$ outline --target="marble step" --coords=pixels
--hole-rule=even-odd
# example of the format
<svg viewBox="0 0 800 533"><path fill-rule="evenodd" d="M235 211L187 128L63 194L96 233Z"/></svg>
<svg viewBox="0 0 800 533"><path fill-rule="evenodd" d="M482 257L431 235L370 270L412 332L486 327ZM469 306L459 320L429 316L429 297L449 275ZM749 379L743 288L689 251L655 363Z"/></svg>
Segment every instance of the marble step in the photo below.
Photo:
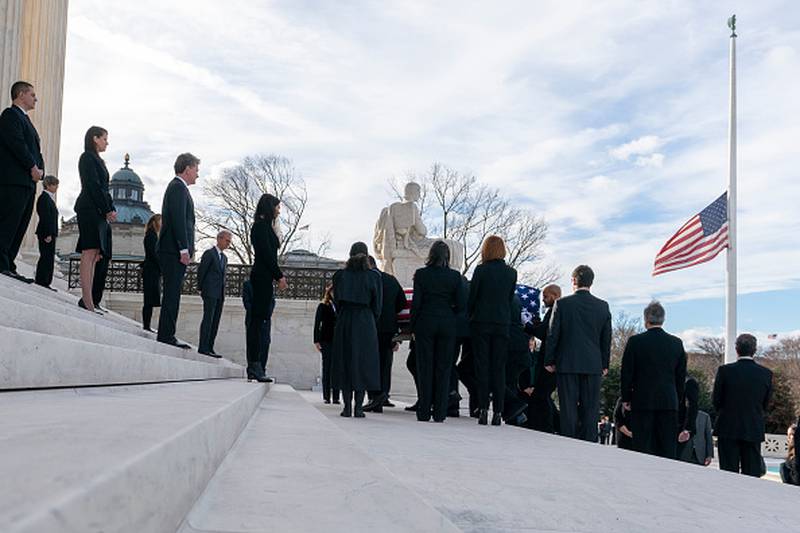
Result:
<svg viewBox="0 0 800 533"><path fill-rule="evenodd" d="M0 326L0 390L17 389L86 386L215 379L226 378L242 378L245 372L241 366L222 364L212 357L210 362L193 360L67 338L59 336Z"/></svg>
<svg viewBox="0 0 800 533"><path fill-rule="evenodd" d="M268 390L266 386L237 380L219 380L206 382L36 391L7 392L0 394L0 423L3 427L0 466L4 480L0 487L0 531L7 533L139 533L175 531L222 461Z"/></svg>
<svg viewBox="0 0 800 533"><path fill-rule="evenodd" d="M217 359L202 355L193 350L177 348L157 341L121 330L112 323L86 320L84 316L61 314L51 310L27 303L10 300L0 295L0 309L14 309L14 313L0 313L0 326L53 335L110 346L130 349L150 353L195 360L236 368L243 368L225 359Z"/></svg>
<svg viewBox="0 0 800 533"><path fill-rule="evenodd" d="M387 470L366 455L348 435L331 423L288 385L275 385L257 410L248 426L180 528L179 533L222 532L290 531L316 532L363 531L397 532L402 531L459 531L442 515L402 484ZM354 426L364 421L359 419L347 419Z"/></svg>
<svg viewBox="0 0 800 533"><path fill-rule="evenodd" d="M156 336L152 333L143 330L140 324L115 312L109 312L103 316L84 310L77 306L78 296L67 293L58 293L33 284L24 284L0 275L0 296L16 302L23 302L62 314L99 324L104 324L138 336L154 340Z"/></svg>

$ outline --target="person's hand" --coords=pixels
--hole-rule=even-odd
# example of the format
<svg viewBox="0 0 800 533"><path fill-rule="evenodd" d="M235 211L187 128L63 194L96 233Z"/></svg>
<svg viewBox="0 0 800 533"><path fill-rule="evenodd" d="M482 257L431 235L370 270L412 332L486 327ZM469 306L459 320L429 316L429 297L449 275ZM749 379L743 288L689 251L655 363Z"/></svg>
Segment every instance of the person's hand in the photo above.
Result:
<svg viewBox="0 0 800 533"><path fill-rule="evenodd" d="M531 396L532 395L534 391L534 387L528 387L524 389L523 388L523 392L529 396Z"/></svg>
<svg viewBox="0 0 800 533"><path fill-rule="evenodd" d="M624 435L630 438L634 437L633 436L632 433L633 432L626 427L628 426L623 425L619 427L619 431Z"/></svg>
<svg viewBox="0 0 800 533"><path fill-rule="evenodd" d="M317 343L314 343L314 345L318 351L321 351L321 344L319 342L315 342Z"/></svg>
<svg viewBox="0 0 800 533"><path fill-rule="evenodd" d="M48 243L52 242L52 236L48 236L44 238L44 242Z"/></svg>
<svg viewBox="0 0 800 533"><path fill-rule="evenodd" d="M106 217L108 222L115 222L117 218L117 213L116 211L112 211L108 213L107 212Z"/></svg>
<svg viewBox="0 0 800 533"><path fill-rule="evenodd" d="M686 430L684 430L679 433L678 437L678 441L679 443L683 443L687 442L690 438L690 432Z"/></svg>
<svg viewBox="0 0 800 533"><path fill-rule="evenodd" d="M190 261L190 256L188 252L189 251L185 252L181 252L180 258L180 262L184 265L189 265Z"/></svg>
<svg viewBox="0 0 800 533"><path fill-rule="evenodd" d="M704 461L704 466L708 466L712 463L713 459L712 457L706 457Z"/></svg>
<svg viewBox="0 0 800 533"><path fill-rule="evenodd" d="M43 175L43 171L36 165L35 165L31 168L30 173L33 182L38 182L42 179Z"/></svg>
<svg viewBox="0 0 800 533"><path fill-rule="evenodd" d="M550 373L554 373L556 369L555 365L546 365L544 369Z"/></svg>
<svg viewBox="0 0 800 533"><path fill-rule="evenodd" d="M607 376L608 372L608 368L604 368L602 371L602 375L603 377Z"/></svg>
<svg viewBox="0 0 800 533"><path fill-rule="evenodd" d="M622 405L623 409L627 411L630 411L631 409L631 403L629 402L623 402Z"/></svg>
<svg viewBox="0 0 800 533"><path fill-rule="evenodd" d="M278 280L278 289L281 290L285 290L288 286L288 282L287 282L285 277L283 277Z"/></svg>

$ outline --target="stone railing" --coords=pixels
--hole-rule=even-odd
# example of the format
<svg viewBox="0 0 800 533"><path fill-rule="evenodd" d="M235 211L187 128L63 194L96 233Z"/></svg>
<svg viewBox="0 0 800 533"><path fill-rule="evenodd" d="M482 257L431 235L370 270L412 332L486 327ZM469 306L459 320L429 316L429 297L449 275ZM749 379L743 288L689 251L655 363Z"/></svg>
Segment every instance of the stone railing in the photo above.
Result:
<svg viewBox="0 0 800 533"><path fill-rule="evenodd" d="M762 444L762 454L764 457L777 458L786 458L788 451L788 440L786 434L781 435L779 434L765 434L765 440Z"/></svg>
<svg viewBox="0 0 800 533"><path fill-rule="evenodd" d="M332 278L335 270L319 268L299 268L280 265L288 283L288 289L276 293L277 298L303 300L321 300L326 284ZM112 292L141 293L143 286L141 260L111 260L106 279L106 290ZM242 264L228 264L226 271L226 296L241 297L242 285L249 277L251 266ZM192 295L198 294L197 285L197 263L191 263L187 268L181 294ZM79 258L70 258L66 277L70 289L80 288Z"/></svg>

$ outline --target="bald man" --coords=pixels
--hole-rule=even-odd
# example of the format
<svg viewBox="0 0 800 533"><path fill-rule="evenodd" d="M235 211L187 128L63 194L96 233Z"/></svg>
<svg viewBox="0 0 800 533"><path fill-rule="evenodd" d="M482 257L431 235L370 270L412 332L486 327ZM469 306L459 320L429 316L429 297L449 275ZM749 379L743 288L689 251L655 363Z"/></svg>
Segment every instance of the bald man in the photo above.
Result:
<svg viewBox="0 0 800 533"><path fill-rule="evenodd" d="M562 296L561 288L555 284L550 284L542 290L542 302L548 309L542 321L526 325L526 332L541 341L541 345L534 358L534 371L533 382L530 387L526 388L525 392L530 395L528 413L528 426L533 429L550 433L555 433L554 419L555 407L552 398L552 394L556 387L556 376L544 369L544 358L546 347L546 341L554 303Z"/></svg>

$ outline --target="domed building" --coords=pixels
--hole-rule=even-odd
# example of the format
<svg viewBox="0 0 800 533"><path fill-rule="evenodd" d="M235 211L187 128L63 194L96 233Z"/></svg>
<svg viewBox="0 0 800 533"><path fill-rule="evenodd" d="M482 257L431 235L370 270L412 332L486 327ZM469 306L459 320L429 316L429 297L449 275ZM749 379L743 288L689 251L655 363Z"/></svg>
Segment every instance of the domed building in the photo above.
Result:
<svg viewBox="0 0 800 533"><path fill-rule="evenodd" d="M130 156L125 153L124 166L114 173L109 184L109 189L117 210L117 221L111 224L113 233L112 244L112 254L114 259L144 259L143 240L146 223L153 214L148 203L144 201L144 186L142 181L130 166ZM75 250L78 238L77 216L73 217L63 223L57 242L57 253L62 257L77 256Z"/></svg>

